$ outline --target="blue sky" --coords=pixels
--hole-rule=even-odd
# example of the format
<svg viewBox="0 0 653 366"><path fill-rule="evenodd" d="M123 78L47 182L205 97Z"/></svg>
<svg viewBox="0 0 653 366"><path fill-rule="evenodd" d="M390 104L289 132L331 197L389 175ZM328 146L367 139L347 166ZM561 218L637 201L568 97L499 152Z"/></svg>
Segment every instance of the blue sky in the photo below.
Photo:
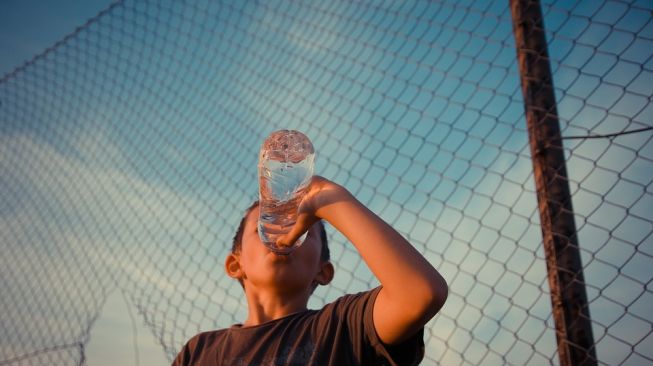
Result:
<svg viewBox="0 0 653 366"><path fill-rule="evenodd" d="M65 36L75 31L77 27L82 25L90 18L95 16L112 2L111 0L95 0L91 1L65 0L55 2L39 0L4 0L1 5L0 18L0 74L5 75L54 44Z"/></svg>
<svg viewBox="0 0 653 366"><path fill-rule="evenodd" d="M197 331L226 326L243 318L241 288L222 274L221 263L240 213L256 195L256 160L259 143L275 128L296 128L308 134L317 149L316 172L340 183L405 235L448 278L452 291L446 308L426 329L427 357L425 363L546 364L556 357L544 263L509 12L498 2L312 3L124 2L31 66L0 84L1 181L2 242L7 244L6 290L24 297L20 285L27 283L65 310L50 313L52 327L73 317L83 318L65 334L70 340L85 332L74 327L91 324L88 364L132 362L130 309L137 325L140 363L157 353L154 339L164 344L167 358ZM650 324L651 295L644 285L652 279L650 190L653 150L650 134L636 134L613 140L569 140L565 146L585 269L600 358L609 364L642 360L653 341L641 324ZM563 135L592 134L644 127L651 120L651 43L653 28L646 2L618 3L551 1L544 5ZM107 6L107 2L64 3L53 10L31 2L6 2L15 16L2 21L2 74L42 51ZM318 289L310 305L314 308L345 293L374 287L375 279L343 237L331 229L332 251L338 266L333 286ZM94 343L125 341L122 356ZM21 316L47 317L36 305ZM37 331L34 321L25 331L26 337ZM22 278L25 268L34 268L33 275ZM36 343L47 345L47 331ZM627 342L638 343L634 355Z"/></svg>

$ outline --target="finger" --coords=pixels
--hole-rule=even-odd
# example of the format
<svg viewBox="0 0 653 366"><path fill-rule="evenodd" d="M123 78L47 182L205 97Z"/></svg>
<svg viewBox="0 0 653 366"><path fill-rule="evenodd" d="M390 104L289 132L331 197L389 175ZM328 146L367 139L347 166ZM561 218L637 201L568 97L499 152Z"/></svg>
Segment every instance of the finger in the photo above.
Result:
<svg viewBox="0 0 653 366"><path fill-rule="evenodd" d="M285 235L277 239L277 245L282 246L290 246L294 244L305 232L307 232L312 225L316 220L311 218L311 215L305 214L299 214L297 220L295 224L289 232Z"/></svg>

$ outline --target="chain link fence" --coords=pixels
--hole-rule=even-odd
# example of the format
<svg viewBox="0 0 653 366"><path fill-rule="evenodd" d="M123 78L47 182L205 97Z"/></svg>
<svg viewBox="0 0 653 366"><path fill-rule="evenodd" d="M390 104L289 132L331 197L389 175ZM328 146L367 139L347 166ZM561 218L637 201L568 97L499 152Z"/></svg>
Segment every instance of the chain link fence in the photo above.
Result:
<svg viewBox="0 0 653 366"><path fill-rule="evenodd" d="M256 164L258 146L271 131L284 128L303 130L313 141L317 152L316 172L344 185L360 200L399 231L443 274L450 286L449 302L425 328L426 365L491 365L558 364L556 338L510 8L505 2L467 1L264 1L124 1L117 1L60 42L0 79L0 294L0 365L83 364L92 327L110 293L122 292L170 361L188 338L198 332L228 326L244 319L246 304L240 285L223 274L222 264L243 211L257 195ZM647 1L556 1L541 2L597 359L600 365L653 365L653 292L653 191L652 93L653 75L653 5ZM379 284L351 245L335 230L328 228L336 276L331 286L318 288L308 306L316 308L345 294L369 289Z"/></svg>

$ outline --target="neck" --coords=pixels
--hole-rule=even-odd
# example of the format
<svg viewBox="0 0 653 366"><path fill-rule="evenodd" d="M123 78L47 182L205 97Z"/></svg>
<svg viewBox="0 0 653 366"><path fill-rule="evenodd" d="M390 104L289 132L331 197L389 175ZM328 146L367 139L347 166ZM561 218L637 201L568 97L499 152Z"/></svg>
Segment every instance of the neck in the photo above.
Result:
<svg viewBox="0 0 653 366"><path fill-rule="evenodd" d="M281 293L253 288L249 288L245 291L248 303L248 315L247 319L242 326L252 326L262 324L269 321L274 320L299 312L307 310L307 305L310 294L310 291L298 293Z"/></svg>

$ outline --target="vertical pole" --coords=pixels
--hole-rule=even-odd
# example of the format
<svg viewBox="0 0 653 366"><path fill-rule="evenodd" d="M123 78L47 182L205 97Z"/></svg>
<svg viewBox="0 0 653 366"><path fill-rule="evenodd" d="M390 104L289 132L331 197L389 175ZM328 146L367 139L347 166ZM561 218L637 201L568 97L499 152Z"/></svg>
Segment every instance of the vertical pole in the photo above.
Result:
<svg viewBox="0 0 653 366"><path fill-rule="evenodd" d="M597 363L584 279L561 138L541 7L539 0L510 0L513 23L529 139L531 151L549 283L559 356L561 366L593 365Z"/></svg>

